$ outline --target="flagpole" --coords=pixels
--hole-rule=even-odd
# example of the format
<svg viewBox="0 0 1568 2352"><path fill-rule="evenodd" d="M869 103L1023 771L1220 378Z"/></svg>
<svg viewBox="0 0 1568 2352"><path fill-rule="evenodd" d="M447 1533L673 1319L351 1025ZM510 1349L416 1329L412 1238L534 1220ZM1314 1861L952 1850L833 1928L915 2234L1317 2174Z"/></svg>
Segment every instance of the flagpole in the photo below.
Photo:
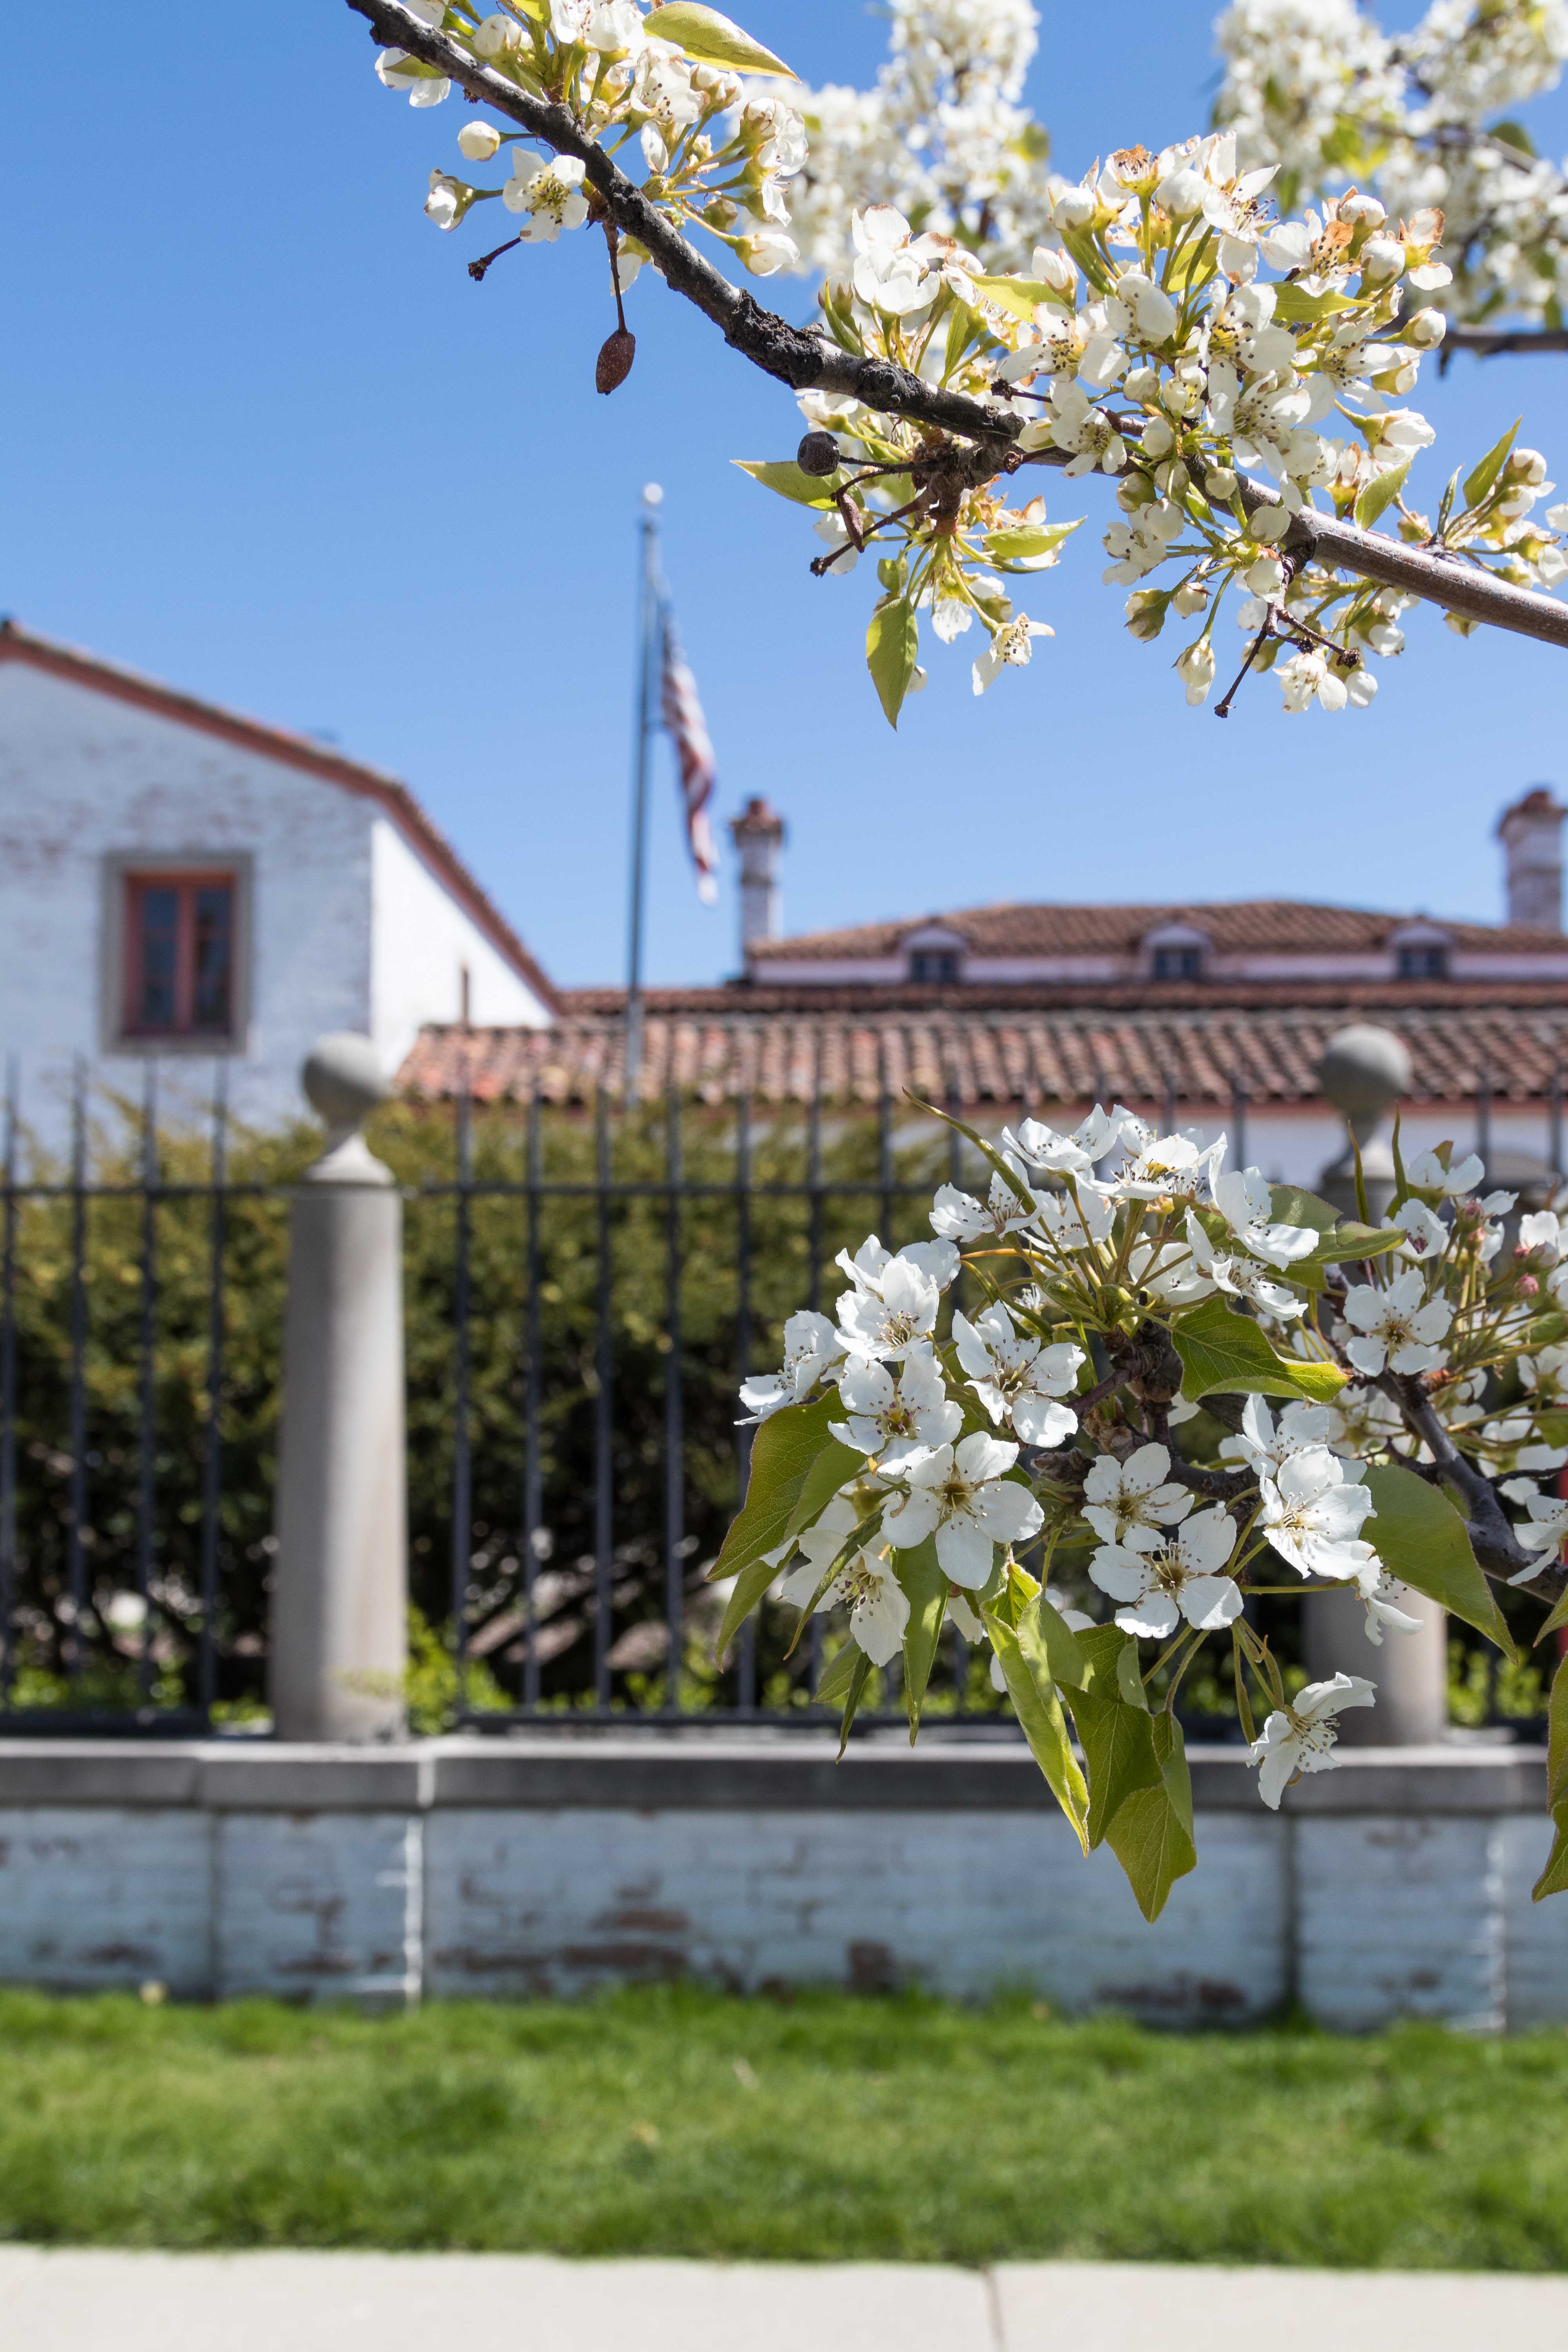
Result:
<svg viewBox="0 0 1568 2352"><path fill-rule="evenodd" d="M643 1037L642 963L646 847L647 788L658 614L658 509L664 495L658 484L645 486L641 523L642 545L638 623L639 651L635 740L625 1056L625 1095L628 1106L636 1099L639 1084Z"/></svg>
<svg viewBox="0 0 1568 2352"><path fill-rule="evenodd" d="M645 486L641 522L642 550L639 592L638 631L639 648L635 742L625 1072L625 1093L628 1104L635 1100L639 1084L643 1038L642 968L644 918L647 781L658 607L658 509L663 492L658 484Z"/></svg>

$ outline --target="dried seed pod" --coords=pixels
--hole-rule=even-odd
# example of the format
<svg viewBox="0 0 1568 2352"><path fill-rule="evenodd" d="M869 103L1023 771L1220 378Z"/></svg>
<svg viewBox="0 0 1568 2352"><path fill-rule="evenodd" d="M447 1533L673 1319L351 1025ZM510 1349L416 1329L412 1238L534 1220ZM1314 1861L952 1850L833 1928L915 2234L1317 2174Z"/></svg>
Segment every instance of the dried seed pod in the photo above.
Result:
<svg viewBox="0 0 1568 2352"><path fill-rule="evenodd" d="M595 367L595 387L602 395L613 393L629 375L635 355L636 342L633 333L624 327L618 327L608 337L598 353Z"/></svg>
<svg viewBox="0 0 1568 2352"><path fill-rule="evenodd" d="M841 452L832 433L818 429L805 434L799 445L796 462L802 471L813 477L825 477L834 472L841 463Z"/></svg>

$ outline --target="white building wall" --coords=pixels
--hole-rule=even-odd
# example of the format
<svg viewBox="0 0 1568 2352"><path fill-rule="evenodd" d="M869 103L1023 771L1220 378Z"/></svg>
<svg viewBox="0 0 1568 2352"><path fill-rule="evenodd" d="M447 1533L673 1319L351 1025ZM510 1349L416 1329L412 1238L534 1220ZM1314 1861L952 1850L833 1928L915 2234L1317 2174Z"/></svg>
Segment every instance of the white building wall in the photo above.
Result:
<svg viewBox="0 0 1568 2352"><path fill-rule="evenodd" d="M84 1056L98 1085L139 1095L146 1056L105 1051L103 947L106 861L119 855L151 860L196 854L249 865L248 1035L231 1065L231 1100L241 1118L266 1120L299 1112L298 1066L316 1036L328 1028L365 1028L370 1009L371 806L344 791L216 737L16 662L0 666L0 1050L18 1057L25 1114L58 1139L73 1057ZM173 1114L209 1098L213 1057L176 1047L159 1055L161 1099Z"/></svg>
<svg viewBox="0 0 1568 2352"><path fill-rule="evenodd" d="M546 1026L551 1016L467 910L452 897L391 821L377 813L371 824L372 951L370 1033L389 1070L402 1062L425 1022L455 1022L462 1018L462 974L468 973L468 1018L475 1024Z"/></svg>

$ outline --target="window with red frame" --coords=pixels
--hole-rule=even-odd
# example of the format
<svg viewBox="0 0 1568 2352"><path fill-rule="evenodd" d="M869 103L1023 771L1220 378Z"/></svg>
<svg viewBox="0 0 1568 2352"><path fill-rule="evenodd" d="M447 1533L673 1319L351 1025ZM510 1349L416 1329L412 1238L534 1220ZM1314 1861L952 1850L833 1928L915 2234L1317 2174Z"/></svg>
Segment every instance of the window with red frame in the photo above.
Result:
<svg viewBox="0 0 1568 2352"><path fill-rule="evenodd" d="M142 874L127 877L124 1033L132 1037L222 1038L232 1034L235 991L236 880L232 873Z"/></svg>

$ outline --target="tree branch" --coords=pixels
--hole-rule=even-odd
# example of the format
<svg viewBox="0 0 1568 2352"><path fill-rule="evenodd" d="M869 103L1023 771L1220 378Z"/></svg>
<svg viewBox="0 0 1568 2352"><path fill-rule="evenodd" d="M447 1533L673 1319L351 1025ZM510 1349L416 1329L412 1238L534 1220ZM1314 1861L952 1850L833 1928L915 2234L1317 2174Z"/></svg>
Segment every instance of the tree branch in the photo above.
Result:
<svg viewBox="0 0 1568 2352"><path fill-rule="evenodd" d="M1410 1430L1424 1442L1443 1481L1458 1492L1468 1512L1468 1531L1479 1565L1495 1580L1506 1582L1533 1565L1539 1571L1522 1589L1550 1607L1568 1586L1568 1574L1553 1560L1520 1546L1489 1480L1462 1455L1441 1423L1419 1378L1385 1373L1378 1384L1396 1402Z"/></svg>
<svg viewBox="0 0 1568 2352"><path fill-rule="evenodd" d="M1568 352L1568 329L1533 329L1491 330L1482 326L1449 326L1438 352L1441 368L1451 351L1465 351L1482 358L1505 353L1552 353Z"/></svg>
<svg viewBox="0 0 1568 2352"><path fill-rule="evenodd" d="M845 352L825 331L798 329L726 280L668 221L563 105L528 95L505 75L470 56L445 33L425 26L395 0L346 0L368 23L377 46L399 47L455 80L474 103L486 103L548 146L580 159L609 216L645 247L667 283L719 327L731 348L796 392L810 389L852 397L874 411L895 415L995 448L1000 468L1025 421L1010 407L931 386L915 373L882 358ZM1354 528L1308 509L1295 518L1284 543L1287 551L1342 568L1481 622L1568 648L1568 609L1544 595L1510 586L1480 570ZM1025 463L1065 466L1069 453L1050 447L1027 453ZM1270 497L1259 485L1245 485L1252 503Z"/></svg>

